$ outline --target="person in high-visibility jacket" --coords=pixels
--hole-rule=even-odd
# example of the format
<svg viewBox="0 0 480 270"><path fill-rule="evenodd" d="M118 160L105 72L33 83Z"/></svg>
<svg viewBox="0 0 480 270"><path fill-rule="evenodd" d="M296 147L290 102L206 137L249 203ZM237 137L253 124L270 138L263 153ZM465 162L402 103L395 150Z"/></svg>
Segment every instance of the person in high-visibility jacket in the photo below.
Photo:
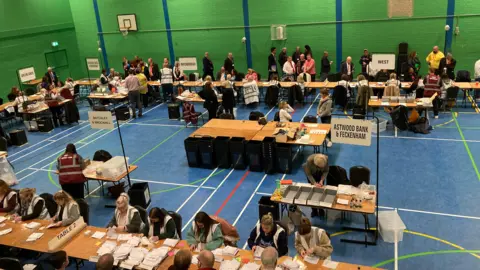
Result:
<svg viewBox="0 0 480 270"><path fill-rule="evenodd" d="M65 153L57 159L57 167L59 174L59 181L62 188L65 191L69 194L75 199L84 198L84 182L87 180L83 174L84 165L83 160L81 156L77 154L76 148L74 144L68 144Z"/></svg>

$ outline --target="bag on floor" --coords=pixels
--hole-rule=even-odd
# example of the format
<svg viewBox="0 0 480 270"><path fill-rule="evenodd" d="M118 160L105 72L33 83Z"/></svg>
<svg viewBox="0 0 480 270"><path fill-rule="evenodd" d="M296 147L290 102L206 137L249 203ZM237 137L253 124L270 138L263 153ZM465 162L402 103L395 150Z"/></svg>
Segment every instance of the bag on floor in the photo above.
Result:
<svg viewBox="0 0 480 270"><path fill-rule="evenodd" d="M432 129L432 128L429 123L429 121L428 119L424 117L420 117L416 123L410 124L410 130L414 132L415 133L429 134Z"/></svg>
<svg viewBox="0 0 480 270"><path fill-rule="evenodd" d="M0 157L0 171L1 179L3 180L10 186L18 184L18 182L14 171L12 166L11 165L8 161L6 157Z"/></svg>
<svg viewBox="0 0 480 270"><path fill-rule="evenodd" d="M256 111L254 111L250 113L249 118L250 121L258 121L260 117L264 117L264 114L262 112Z"/></svg>
<svg viewBox="0 0 480 270"><path fill-rule="evenodd" d="M111 159L112 157L112 155L107 151L103 150L99 150L95 152L93 159L93 161L98 161L105 162Z"/></svg>

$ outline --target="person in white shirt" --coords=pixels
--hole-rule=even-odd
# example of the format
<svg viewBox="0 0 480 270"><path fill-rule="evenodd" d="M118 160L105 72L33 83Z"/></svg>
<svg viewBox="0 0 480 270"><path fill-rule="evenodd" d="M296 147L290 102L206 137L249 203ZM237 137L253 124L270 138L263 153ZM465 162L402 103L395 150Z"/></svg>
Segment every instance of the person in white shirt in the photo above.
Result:
<svg viewBox="0 0 480 270"><path fill-rule="evenodd" d="M182 71L180 67L180 63L178 61L174 63L176 64L175 65L173 69L173 73L175 81L184 81L186 80L186 76L183 71Z"/></svg>
<svg viewBox="0 0 480 270"><path fill-rule="evenodd" d="M399 88L401 87L401 83L398 79L397 81L397 77L396 73L391 73L390 75L390 79L386 82L386 86L395 86Z"/></svg>
<svg viewBox="0 0 480 270"><path fill-rule="evenodd" d="M476 81L480 81L480 60L479 60L475 62L474 69L475 72L474 75Z"/></svg>
<svg viewBox="0 0 480 270"><path fill-rule="evenodd" d="M13 107L17 106L18 108L18 113L23 113L24 109L23 107L23 103L28 101L28 97L22 93L24 92L18 91L17 95L12 105Z"/></svg>
<svg viewBox="0 0 480 270"><path fill-rule="evenodd" d="M71 93L73 97L74 94L74 86L75 86L74 82L72 78L67 78L65 82L65 84L63 88L67 88Z"/></svg>
<svg viewBox="0 0 480 270"><path fill-rule="evenodd" d="M173 92L173 72L171 68L169 68L169 64L164 62L163 67L160 71L161 77L161 84L163 95L164 102L168 102L169 97L172 102L174 101Z"/></svg>
<svg viewBox="0 0 480 270"><path fill-rule="evenodd" d="M284 80L294 81L294 77L296 73L296 66L294 62L293 61L291 56L290 55L287 59L287 63L286 61L283 66Z"/></svg>
<svg viewBox="0 0 480 270"><path fill-rule="evenodd" d="M280 122L291 122L292 120L292 116L289 114L295 110L286 102L285 101L281 101L279 105L279 110L280 108L279 114Z"/></svg>

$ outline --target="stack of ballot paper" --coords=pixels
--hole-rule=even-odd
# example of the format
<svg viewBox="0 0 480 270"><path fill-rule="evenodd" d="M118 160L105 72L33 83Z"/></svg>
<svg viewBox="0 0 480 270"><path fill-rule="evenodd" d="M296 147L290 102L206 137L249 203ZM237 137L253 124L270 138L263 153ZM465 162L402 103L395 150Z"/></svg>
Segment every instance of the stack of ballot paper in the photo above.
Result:
<svg viewBox="0 0 480 270"><path fill-rule="evenodd" d="M105 241L99 249L97 250L97 254L101 256L105 254L112 254L116 248L116 246L117 246L115 241Z"/></svg>
<svg viewBox="0 0 480 270"><path fill-rule="evenodd" d="M0 236L5 235L11 232L12 232L12 228L8 228L10 229L7 229L0 231Z"/></svg>
<svg viewBox="0 0 480 270"><path fill-rule="evenodd" d="M113 254L114 260L116 260L120 261L126 259L130 253L130 252L133 248L134 247L126 243L123 243L115 250Z"/></svg>
<svg viewBox="0 0 480 270"><path fill-rule="evenodd" d="M117 238L118 241L127 241L131 239L132 238L132 234L119 234Z"/></svg>
<svg viewBox="0 0 480 270"><path fill-rule="evenodd" d="M312 264L317 264L319 261L319 257L312 255L308 255L310 256L305 256L304 259L304 261L309 263Z"/></svg>
<svg viewBox="0 0 480 270"><path fill-rule="evenodd" d="M239 261L235 260L224 260L220 265L220 270L238 270L240 268L241 264Z"/></svg>
<svg viewBox="0 0 480 270"><path fill-rule="evenodd" d="M120 264L120 267L126 269L131 269L136 266L140 264L144 259L145 255L148 254L148 250L144 248L138 247L140 248L133 248L130 252L128 259L124 261Z"/></svg>
<svg viewBox="0 0 480 270"><path fill-rule="evenodd" d="M260 270L260 265L255 263L249 262L249 263L242 265L244 266L240 269L243 270Z"/></svg>
<svg viewBox="0 0 480 270"><path fill-rule="evenodd" d="M171 247L175 247L178 244L179 240L177 239L167 239L169 238L165 239L164 244L163 242L163 246Z"/></svg>
<svg viewBox="0 0 480 270"><path fill-rule="evenodd" d="M290 270L298 270L300 269L300 265L297 262L290 259L285 260L282 264L282 268L283 267Z"/></svg>
<svg viewBox="0 0 480 270"><path fill-rule="evenodd" d="M139 266L140 268L147 269L147 270L152 269L163 261L166 257L169 251L169 247L160 247L149 252L145 257L143 261Z"/></svg>
<svg viewBox="0 0 480 270"><path fill-rule="evenodd" d="M107 239L116 240L117 240L118 236L118 235L115 230L116 227L112 227L107 230Z"/></svg>
<svg viewBox="0 0 480 270"><path fill-rule="evenodd" d="M234 247L229 246L225 246L227 247L224 247L222 251L223 253L223 255L230 256L236 256L239 251L239 249Z"/></svg>
<svg viewBox="0 0 480 270"><path fill-rule="evenodd" d="M97 239L102 239L106 234L107 233L103 232L98 231L94 233L91 237Z"/></svg>
<svg viewBox="0 0 480 270"><path fill-rule="evenodd" d="M7 220L4 216L0 216L0 223L5 222L3 221Z"/></svg>
<svg viewBox="0 0 480 270"><path fill-rule="evenodd" d="M254 254L254 258L255 260L259 260L261 259L261 255L263 252L264 248L260 247L261 246L256 246Z"/></svg>
<svg viewBox="0 0 480 270"><path fill-rule="evenodd" d="M192 258L191 264L197 265L198 263L198 255L193 255Z"/></svg>
<svg viewBox="0 0 480 270"><path fill-rule="evenodd" d="M141 239L138 237L134 236L130 238L127 242L127 244L132 245L130 246L137 247L140 243Z"/></svg>
<svg viewBox="0 0 480 270"><path fill-rule="evenodd" d="M32 242L37 240L43 236L43 233L32 233L27 239L26 241L28 242Z"/></svg>
<svg viewBox="0 0 480 270"><path fill-rule="evenodd" d="M40 226L41 224L37 222L32 222L24 226L27 228L30 229L34 229Z"/></svg>

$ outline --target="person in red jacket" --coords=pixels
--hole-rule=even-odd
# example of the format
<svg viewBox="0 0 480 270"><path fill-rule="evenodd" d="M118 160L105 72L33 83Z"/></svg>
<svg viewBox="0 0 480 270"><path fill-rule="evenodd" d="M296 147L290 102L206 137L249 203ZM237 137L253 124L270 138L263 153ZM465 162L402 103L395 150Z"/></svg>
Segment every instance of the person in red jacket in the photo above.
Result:
<svg viewBox="0 0 480 270"><path fill-rule="evenodd" d="M429 97L429 98L433 97L436 92L437 96L433 99L432 103L434 112L434 115L435 119L438 119L439 109L441 106L441 102L440 98L441 94L440 85L440 78L439 76L435 74L435 69L431 68L430 67L429 74L425 76L424 83L424 96L425 98Z"/></svg>
<svg viewBox="0 0 480 270"><path fill-rule="evenodd" d="M59 181L61 186L63 190L70 194L74 199L84 198L84 189L83 185L86 180L85 176L83 174L84 165L83 160L81 156L77 154L76 148L74 144L67 144L65 153L57 159L57 167L59 174Z"/></svg>

